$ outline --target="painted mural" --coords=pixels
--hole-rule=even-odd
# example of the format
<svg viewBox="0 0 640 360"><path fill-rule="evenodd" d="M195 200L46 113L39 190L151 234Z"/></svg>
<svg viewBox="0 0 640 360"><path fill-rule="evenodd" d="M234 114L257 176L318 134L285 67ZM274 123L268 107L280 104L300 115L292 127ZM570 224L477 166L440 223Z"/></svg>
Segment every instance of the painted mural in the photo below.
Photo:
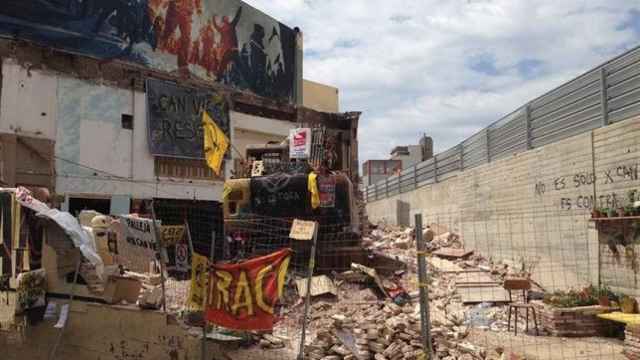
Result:
<svg viewBox="0 0 640 360"><path fill-rule="evenodd" d="M192 75L252 92L258 95L283 100L293 100L296 75L295 64L295 31L238 0L3 0L0 9L0 37L28 40L70 52L106 60L123 60L182 76Z"/></svg>

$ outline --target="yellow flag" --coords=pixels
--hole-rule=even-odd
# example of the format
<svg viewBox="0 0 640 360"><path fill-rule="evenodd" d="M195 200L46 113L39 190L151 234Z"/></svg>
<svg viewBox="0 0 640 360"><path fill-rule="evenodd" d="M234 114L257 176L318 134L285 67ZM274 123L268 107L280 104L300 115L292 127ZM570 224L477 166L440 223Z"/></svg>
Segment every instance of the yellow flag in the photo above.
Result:
<svg viewBox="0 0 640 360"><path fill-rule="evenodd" d="M211 118L206 111L203 114L202 123L204 131L204 151L206 160L209 167L214 171L216 175L220 175L223 158L229 146L229 140L224 133Z"/></svg>
<svg viewBox="0 0 640 360"><path fill-rule="evenodd" d="M209 259L194 252L192 255L192 269L191 286L189 296L189 304L191 309L201 309L203 306L205 294L207 290L209 278Z"/></svg>
<svg viewBox="0 0 640 360"><path fill-rule="evenodd" d="M230 185L226 182L225 181L223 188L223 200L226 200L230 194L233 190Z"/></svg>
<svg viewBox="0 0 640 360"><path fill-rule="evenodd" d="M317 209L320 205L320 196L317 183L317 175L316 173L312 171L308 176L308 190L311 194L311 204L313 209Z"/></svg>

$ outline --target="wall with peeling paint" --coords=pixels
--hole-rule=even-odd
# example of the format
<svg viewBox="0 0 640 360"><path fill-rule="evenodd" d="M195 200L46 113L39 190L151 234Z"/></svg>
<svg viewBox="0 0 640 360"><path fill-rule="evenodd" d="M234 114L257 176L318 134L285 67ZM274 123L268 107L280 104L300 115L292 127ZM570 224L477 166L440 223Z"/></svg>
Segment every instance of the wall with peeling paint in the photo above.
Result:
<svg viewBox="0 0 640 360"><path fill-rule="evenodd" d="M182 199L221 200L222 183L218 181L189 180L165 178L157 179L154 170L154 159L149 151L147 142L146 99L144 92L118 88L40 70L29 70L10 59L4 59L2 66L2 90L0 120L0 132L21 134L49 139L56 141L55 152L56 162L56 193L76 196L95 196L108 198L114 195L128 195L135 198L150 198L154 197ZM263 118L235 112L230 112L232 143L240 145L238 149L242 154L246 145L260 143L286 137L295 124L291 122ZM134 121L133 129L122 128L122 114L133 115ZM239 158L237 151L232 151L232 158Z"/></svg>

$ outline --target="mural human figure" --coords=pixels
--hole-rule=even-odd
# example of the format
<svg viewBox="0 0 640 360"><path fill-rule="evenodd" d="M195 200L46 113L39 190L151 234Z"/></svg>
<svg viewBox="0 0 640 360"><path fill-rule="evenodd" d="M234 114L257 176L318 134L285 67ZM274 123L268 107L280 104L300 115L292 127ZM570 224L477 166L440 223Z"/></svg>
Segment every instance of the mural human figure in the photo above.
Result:
<svg viewBox="0 0 640 360"><path fill-rule="evenodd" d="M215 44L214 30L213 25L213 20L209 20L206 25L201 28L200 33L202 48L201 60L200 65L205 68L207 72L207 76L211 76L212 72L216 71L218 66L217 51Z"/></svg>
<svg viewBox="0 0 640 360"><path fill-rule="evenodd" d="M117 0L96 4L85 0L82 4L82 10L83 14L88 14L89 10L94 8L98 15L94 31L96 33L100 32L105 23L109 22L117 31L117 36L129 43L124 52L129 52L134 44L139 42L146 41L155 49L157 45L156 35L148 13L148 4L147 0Z"/></svg>
<svg viewBox="0 0 640 360"><path fill-rule="evenodd" d="M230 21L228 16L224 16L222 19L222 25L218 25L216 18L213 19L213 25L220 35L220 48L218 57L219 61L217 74L219 79L227 69L230 63L237 57L239 49L236 28L240 20L242 12L242 7L239 7L232 21Z"/></svg>
<svg viewBox="0 0 640 360"><path fill-rule="evenodd" d="M266 86L267 64L268 57L265 49L264 40L266 35L264 27L258 24L254 24L254 30L251 35L250 39L250 58L251 78L255 89L259 92L264 91Z"/></svg>
<svg viewBox="0 0 640 360"><path fill-rule="evenodd" d="M164 23L164 30L162 36L163 42L169 42L169 40L178 29L180 33L179 45L177 50L178 66L181 71L188 70L189 56L192 43L191 39L192 21L192 17L195 11L202 14L202 5L201 0L170 0L167 6L166 17Z"/></svg>

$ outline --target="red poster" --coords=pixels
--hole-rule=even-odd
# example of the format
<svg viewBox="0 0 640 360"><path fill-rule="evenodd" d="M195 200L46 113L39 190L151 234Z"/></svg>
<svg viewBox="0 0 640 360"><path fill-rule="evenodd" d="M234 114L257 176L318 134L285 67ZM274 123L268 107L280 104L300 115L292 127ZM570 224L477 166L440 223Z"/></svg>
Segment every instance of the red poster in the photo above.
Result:
<svg viewBox="0 0 640 360"><path fill-rule="evenodd" d="M336 195L336 178L333 176L318 176L317 180L318 188L320 196L320 207L325 208L331 208L335 207Z"/></svg>
<svg viewBox="0 0 640 360"><path fill-rule="evenodd" d="M211 271L208 301L207 306L207 319L212 323L226 328L238 330L272 330L274 323L274 306L281 297L283 292L291 253L291 249L285 249L262 257L255 258L239 264L216 264Z"/></svg>

